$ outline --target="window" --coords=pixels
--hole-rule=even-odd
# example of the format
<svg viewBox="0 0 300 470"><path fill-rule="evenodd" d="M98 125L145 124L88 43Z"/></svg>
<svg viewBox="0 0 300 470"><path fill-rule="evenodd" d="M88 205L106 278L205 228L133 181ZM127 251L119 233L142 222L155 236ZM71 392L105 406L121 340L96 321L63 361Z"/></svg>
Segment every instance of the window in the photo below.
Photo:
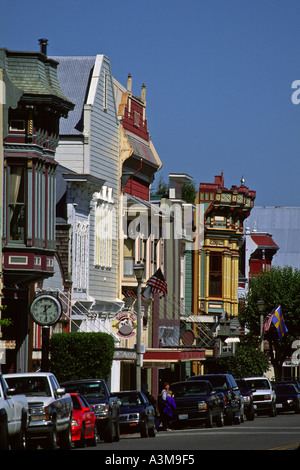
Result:
<svg viewBox="0 0 300 470"><path fill-rule="evenodd" d="M26 215L25 192L25 166L10 166L9 183L9 211L8 215L9 227L9 236L10 240L17 241L25 242L25 227Z"/></svg>
<svg viewBox="0 0 300 470"><path fill-rule="evenodd" d="M222 253L213 252L210 254L209 271L209 294L210 296L221 297L222 293Z"/></svg>
<svg viewBox="0 0 300 470"><path fill-rule="evenodd" d="M112 248L113 226L113 210L112 205L106 202L103 202L96 207L96 211L95 252L95 265L100 267L111 268L112 266Z"/></svg>
<svg viewBox="0 0 300 470"><path fill-rule="evenodd" d="M10 121L10 125L9 127L10 131L25 131L25 121L23 120L12 120Z"/></svg>
<svg viewBox="0 0 300 470"><path fill-rule="evenodd" d="M134 277L134 268L133 270L134 262L134 254L135 240L130 238L126 238L128 239L124 239L124 258L123 271L123 275L127 277Z"/></svg>
<svg viewBox="0 0 300 470"><path fill-rule="evenodd" d="M106 110L107 110L107 89L108 79L107 72L104 72L103 90L103 109Z"/></svg>
<svg viewBox="0 0 300 470"><path fill-rule="evenodd" d="M88 275L88 255L89 237L88 239L89 231L89 226L88 222L80 221L78 220L75 227L74 240L74 274L73 278L74 286L74 290L83 292L87 290Z"/></svg>
<svg viewBox="0 0 300 470"><path fill-rule="evenodd" d="M140 113L139 113L136 111L134 111L134 125L135 127L139 127L140 125Z"/></svg>

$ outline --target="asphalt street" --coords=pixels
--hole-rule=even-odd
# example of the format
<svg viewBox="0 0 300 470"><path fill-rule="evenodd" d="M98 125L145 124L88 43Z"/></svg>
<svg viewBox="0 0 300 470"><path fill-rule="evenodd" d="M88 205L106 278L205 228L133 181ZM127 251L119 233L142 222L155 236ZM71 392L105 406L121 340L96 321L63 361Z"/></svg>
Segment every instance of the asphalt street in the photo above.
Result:
<svg viewBox="0 0 300 470"><path fill-rule="evenodd" d="M225 426L221 428L215 427L208 429L204 427L187 428L180 430L173 430L169 432L165 432L161 431L157 433L155 438L150 438L142 439L139 434L129 435L121 435L120 441L107 444L100 441L94 449L88 448L78 450L109 451L108 456L111 452L134 451L174 451L172 452L181 451L220 450L297 450L300 440L300 415L293 413L286 413L280 414L273 418L265 416L257 416L254 421L246 421L239 425Z"/></svg>

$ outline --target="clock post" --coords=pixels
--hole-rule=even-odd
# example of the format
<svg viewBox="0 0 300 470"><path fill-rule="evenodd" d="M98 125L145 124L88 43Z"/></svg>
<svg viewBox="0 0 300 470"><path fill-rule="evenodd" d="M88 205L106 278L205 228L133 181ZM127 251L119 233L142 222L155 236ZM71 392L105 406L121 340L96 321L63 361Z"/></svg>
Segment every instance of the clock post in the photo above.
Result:
<svg viewBox="0 0 300 470"><path fill-rule="evenodd" d="M52 293L41 293L36 295L30 306L30 313L33 321L42 327L42 355L41 368L43 372L49 371L50 366L49 355L50 333L50 327L56 324L59 320L61 316L62 312L62 306L60 300L58 296Z"/></svg>
<svg viewBox="0 0 300 470"><path fill-rule="evenodd" d="M43 372L49 372L50 366L49 355L50 335L50 328L51 327L47 326L46 327L42 327L42 350L41 371Z"/></svg>

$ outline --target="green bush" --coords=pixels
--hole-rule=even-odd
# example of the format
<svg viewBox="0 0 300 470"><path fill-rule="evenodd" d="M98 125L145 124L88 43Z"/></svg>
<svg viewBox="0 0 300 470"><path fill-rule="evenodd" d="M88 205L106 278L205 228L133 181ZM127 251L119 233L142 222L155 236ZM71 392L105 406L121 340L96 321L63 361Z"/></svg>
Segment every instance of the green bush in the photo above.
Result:
<svg viewBox="0 0 300 470"><path fill-rule="evenodd" d="M112 336L106 333L87 333L81 332L79 333L57 333L52 335L50 342L50 347L51 361L50 363L51 371L57 378L59 382L91 378L102 378L107 380L110 374L114 352L114 340Z"/></svg>

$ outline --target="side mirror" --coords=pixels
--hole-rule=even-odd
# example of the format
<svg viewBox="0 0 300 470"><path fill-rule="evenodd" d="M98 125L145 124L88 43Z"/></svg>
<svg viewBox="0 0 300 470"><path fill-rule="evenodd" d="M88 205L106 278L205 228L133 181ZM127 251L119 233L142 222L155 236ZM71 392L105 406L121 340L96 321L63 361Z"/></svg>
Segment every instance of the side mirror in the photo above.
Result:
<svg viewBox="0 0 300 470"><path fill-rule="evenodd" d="M58 396L64 395L66 393L65 388L57 388L59 389L55 389L57 390L55 391Z"/></svg>

